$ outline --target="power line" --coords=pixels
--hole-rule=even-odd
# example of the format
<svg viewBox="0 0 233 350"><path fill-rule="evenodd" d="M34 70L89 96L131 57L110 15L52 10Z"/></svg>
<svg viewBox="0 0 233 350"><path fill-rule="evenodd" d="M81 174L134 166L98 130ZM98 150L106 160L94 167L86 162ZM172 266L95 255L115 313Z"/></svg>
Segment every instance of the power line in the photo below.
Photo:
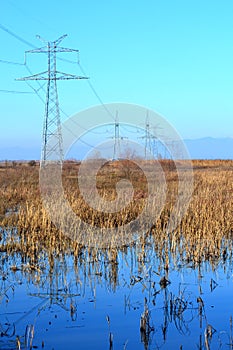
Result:
<svg viewBox="0 0 233 350"><path fill-rule="evenodd" d="M0 25L0 29L1 29L19 41L29 46L30 47L35 49L36 47L36 46L23 38L9 29L5 26L1 24ZM79 57L78 55L77 61L73 61L58 57L57 58L58 60L66 62L72 64L77 64L79 61ZM0 62L5 63L6 63L15 64L10 62L9 62L1 60Z"/></svg>
<svg viewBox="0 0 233 350"><path fill-rule="evenodd" d="M44 104L45 103L43 99L38 92L39 90L40 89L36 90L27 80L26 82L27 84L34 92L39 98L42 102Z"/></svg>
<svg viewBox="0 0 233 350"><path fill-rule="evenodd" d="M0 25L0 29L1 29L19 41L25 44L34 49L36 49L36 46L23 38L9 29L5 26L1 24ZM114 116L104 103L103 101L92 84L88 78L88 84L94 94L107 113L110 115L113 120L115 120L115 118ZM78 64L82 73L85 77L86 75L84 69L80 63L79 58L79 51L77 50L72 50L76 52L78 56L77 61L78 62L69 60L59 57L57 57L58 60L72 64ZM9 61L8 62L10 64L14 64ZM4 63L8 63L5 60ZM26 63L25 61L25 65L27 66Z"/></svg>
<svg viewBox="0 0 233 350"><path fill-rule="evenodd" d="M21 94L33 94L33 92L22 91L8 90L0 89L0 92L5 93Z"/></svg>
<svg viewBox="0 0 233 350"><path fill-rule="evenodd" d="M0 59L0 63L9 64L14 65L18 65L23 66L26 64L22 63L14 62Z"/></svg>
<svg viewBox="0 0 233 350"><path fill-rule="evenodd" d="M28 41L24 39L20 36L12 31L6 27L4 25L0 24L0 29L1 29L19 41L33 48L37 48L35 46Z"/></svg>
<svg viewBox="0 0 233 350"><path fill-rule="evenodd" d="M88 143L80 138L77 140L91 148L95 148L96 147ZM69 127L66 126L68 125L63 125L67 131L69 131L74 137L78 137L77 136Z"/></svg>
<svg viewBox="0 0 233 350"><path fill-rule="evenodd" d="M43 85L40 84L40 80L46 80L44 74L48 72L45 72L33 75L28 66L26 62L26 54L29 53L39 52L44 53L48 53L48 48L43 48L37 49L35 45L26 40L2 24L0 24L0 29L7 33L19 41L34 49L25 53L25 64L4 60L0 60L0 63L25 66L31 75L31 77L27 77L23 79L34 92L40 99L44 103L43 98L39 95L39 90L45 91ZM81 65L79 59L79 50L66 49L62 48L60 52L77 52L77 61L73 61L65 59L60 57L56 57L56 59L67 63L74 64L78 65L82 73L86 76L84 69ZM94 94L100 103L111 118L115 121L115 117L107 107L97 92L90 80L88 78L88 84ZM59 78L57 77L56 79L76 79L75 75L70 75L61 73ZM36 81L40 89L36 89L29 84L28 80L36 80ZM0 90L0 92L17 93L33 93L31 92L22 92L10 90ZM100 134L103 132L90 131L80 125L83 129L96 134ZM60 109L63 114L68 117L68 116L64 111ZM55 50L57 54L60 50ZM71 120L78 125L73 119ZM93 147L89 143L88 146ZM61 72L56 72L59 73Z"/></svg>
<svg viewBox="0 0 233 350"><path fill-rule="evenodd" d="M119 121L118 115L118 111L116 111L116 114L114 126L114 136L110 138L114 139L114 140L113 159L116 160L120 158L121 152L121 141L125 139L127 139L127 137L120 136L120 127L121 125Z"/></svg>
<svg viewBox="0 0 233 350"><path fill-rule="evenodd" d="M111 145L106 147L101 146L101 147L96 146L98 145L93 145L85 141L81 138L77 138L79 139L75 142L80 142L89 147L93 149L97 149L101 150L106 149L110 149L111 147ZM69 131L76 139L77 135L65 124L63 124L63 128L64 126L67 131Z"/></svg>
<svg viewBox="0 0 233 350"><path fill-rule="evenodd" d="M36 80L37 85L38 83L39 89L36 90L27 80L26 82L31 89L32 89L42 102L44 104L45 102L43 98L42 98L38 92L39 90L43 90L43 91L46 95L46 92L44 88L44 85L41 85L40 81ZM101 134L104 132L99 132L86 129L86 128L78 123L72 118L71 119L71 120L74 124L78 126L84 130L88 131L94 134ZM67 117L68 119L69 115L61 108L60 109L61 113ZM25 66L28 71L31 75L33 75L31 70L30 69L26 63ZM77 62L76 63L77 65Z"/></svg>
<svg viewBox="0 0 233 350"><path fill-rule="evenodd" d="M98 100L105 110L111 117L115 122L115 118L114 116L104 103L95 89L93 85L90 81L91 80L87 80L89 86ZM79 61L78 64L82 73L82 74L86 75L84 70Z"/></svg>
<svg viewBox="0 0 233 350"><path fill-rule="evenodd" d="M86 128L82 125L78 123L75 119L71 118L70 120L76 125L86 131L97 135L102 135L103 133L103 131L98 131L100 132L96 131L92 130L94 129L88 129ZM107 132L108 132L108 130L104 131Z"/></svg>
<svg viewBox="0 0 233 350"><path fill-rule="evenodd" d="M26 79L26 82L28 85L35 93L43 103L44 104L45 102L43 98L42 98L38 92L39 90L43 90L43 91L46 95L46 92L43 84L42 86L39 80L35 80L39 87L40 88L36 90ZM91 131L87 129L83 126L78 123L72 118L71 119L71 120L74 124L78 126L84 130L88 131L95 134L101 134L101 132L97 132ZM29 73L33 76L33 74L32 72L26 63L25 62L25 66ZM68 118L69 116L63 109L59 107L61 112L64 115ZM76 63L77 65L77 62Z"/></svg>
<svg viewBox="0 0 233 350"><path fill-rule="evenodd" d="M57 80L86 79L84 76L79 76L58 71L56 66L57 62L57 53L60 52L66 53L71 52L76 52L79 50L76 50L59 46L60 42L68 35L63 35L56 40L47 42L45 47L36 48L30 51L26 51L29 53L46 53L48 58L48 67L46 71L28 76L16 80L28 81L32 80L47 81L47 87L45 109L45 114L43 132L43 143L41 161L42 166L46 165L46 161L53 160L58 160L62 164L64 158L63 147L63 143L61 129L60 112L57 88ZM44 39L37 37L42 41L44 42ZM50 142L52 137L53 143Z"/></svg>
<svg viewBox="0 0 233 350"><path fill-rule="evenodd" d="M26 82L28 85L36 94L42 102L44 105L45 103L45 102L43 98L42 98L38 92L39 90L43 90L43 91L46 95L46 92L44 88L44 85L42 84L38 81L35 82L38 84L39 88L36 90L27 80ZM33 74L32 72L26 63L25 61L25 66L28 71L32 76Z"/></svg>
<svg viewBox="0 0 233 350"><path fill-rule="evenodd" d="M154 157L154 148L157 141L158 143L158 137L152 133L151 132L151 127L149 119L149 111L147 111L146 119L145 124L145 134L139 138L146 140L145 141L144 149L145 155L145 159L147 159L151 157L151 155L152 153ZM152 140L153 142L153 151L152 148ZM149 149L149 153L148 155L148 151Z"/></svg>
<svg viewBox="0 0 233 350"><path fill-rule="evenodd" d="M121 123L121 129L125 130L126 132L134 134L138 134L139 132L139 128L136 128L136 131L131 129L133 129L133 127L131 127L130 131L127 127L127 126L130 127L130 126L127 125L126 127L123 123L122 125Z"/></svg>

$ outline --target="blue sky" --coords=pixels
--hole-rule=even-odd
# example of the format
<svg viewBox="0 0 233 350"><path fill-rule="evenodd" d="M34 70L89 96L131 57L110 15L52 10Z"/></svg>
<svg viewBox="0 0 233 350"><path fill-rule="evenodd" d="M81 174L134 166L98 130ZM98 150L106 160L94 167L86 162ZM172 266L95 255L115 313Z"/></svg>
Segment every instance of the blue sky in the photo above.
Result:
<svg viewBox="0 0 233 350"><path fill-rule="evenodd" d="M206 136L217 137L233 137L232 119L233 109L233 2L225 0L220 1L212 0L153 0L83 1L69 0L65 1L45 0L5 0L1 2L0 23L13 32L34 45L39 47L44 45L36 38L37 33L48 40L53 40L64 34L69 34L62 46L80 49L80 61L94 88L105 103L114 102L127 102L142 105L161 113L178 131L183 138L197 138ZM1 106L1 144L25 145L40 142L44 112L44 106L35 94L11 94L0 92ZM61 108L69 115L100 103L86 81L65 81L58 85ZM15 78L29 75L24 66L17 66L0 63L0 89L26 91L32 90L23 82L14 81ZM1 50L0 59L18 62L24 62L24 51L32 48L0 29ZM42 55L31 55L28 59L28 64L33 73L46 70L46 57ZM82 75L80 67L59 61L59 70ZM67 54L64 58L75 60L75 55Z"/></svg>

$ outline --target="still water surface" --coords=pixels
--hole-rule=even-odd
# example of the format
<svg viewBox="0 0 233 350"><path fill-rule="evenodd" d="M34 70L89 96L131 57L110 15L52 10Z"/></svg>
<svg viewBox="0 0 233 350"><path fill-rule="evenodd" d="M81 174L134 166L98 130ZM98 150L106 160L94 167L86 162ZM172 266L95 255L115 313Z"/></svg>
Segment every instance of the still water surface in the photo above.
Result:
<svg viewBox="0 0 233 350"><path fill-rule="evenodd" d="M118 252L117 259L111 260L106 252L94 257L86 252L77 259L70 255L47 256L42 254L36 265L31 265L26 261L22 261L20 254L7 257L6 253L0 253L0 349L28 349L32 348L56 350L73 349L87 350L94 349L125 349L129 350L160 349L233 349L230 318L233 314L233 279L231 258L219 261L214 265L204 261L198 267L174 257L170 259L169 269L164 269L163 264L152 247L148 248L143 258L139 262L137 247ZM146 327L139 329L142 323L143 313Z"/></svg>

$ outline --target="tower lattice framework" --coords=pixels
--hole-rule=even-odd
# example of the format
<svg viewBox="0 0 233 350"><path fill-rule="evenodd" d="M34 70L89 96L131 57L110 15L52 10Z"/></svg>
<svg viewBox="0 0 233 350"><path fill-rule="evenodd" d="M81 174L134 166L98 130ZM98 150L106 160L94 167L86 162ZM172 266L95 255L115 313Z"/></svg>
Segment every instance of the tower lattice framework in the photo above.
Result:
<svg viewBox="0 0 233 350"><path fill-rule="evenodd" d="M67 48L59 46L60 42L68 35L64 35L54 41L46 41L38 36L39 39L47 44L43 47L30 50L25 53L42 53L47 54L48 62L48 66L47 71L18 79L17 80L25 81L32 80L40 81L47 80L47 85L46 96L45 111L42 140L41 159L41 165L45 164L46 161L52 160L56 160L62 163L64 158L60 115L59 102L57 88L57 80L89 79L87 77L70 74L58 71L57 68L57 53L66 53L79 52L79 50Z"/></svg>

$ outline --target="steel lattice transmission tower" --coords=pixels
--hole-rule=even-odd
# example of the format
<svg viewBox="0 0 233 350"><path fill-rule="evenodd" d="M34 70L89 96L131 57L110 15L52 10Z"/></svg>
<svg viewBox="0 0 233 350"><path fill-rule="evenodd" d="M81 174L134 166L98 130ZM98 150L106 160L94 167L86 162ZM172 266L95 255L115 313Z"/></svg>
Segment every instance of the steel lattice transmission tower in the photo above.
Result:
<svg viewBox="0 0 233 350"><path fill-rule="evenodd" d="M147 111L146 119L145 124L145 134L139 138L144 139L145 139L144 152L146 161L147 160L149 156L149 159L152 153L151 140L151 139L155 139L155 136L152 135L150 129L151 131L149 120L149 112ZM148 152L148 148L149 150L149 155Z"/></svg>
<svg viewBox="0 0 233 350"><path fill-rule="evenodd" d="M41 165L45 164L46 161L55 159L61 163L62 163L64 157L63 150L63 145L61 127L59 103L57 88L57 80L89 79L87 77L79 76L58 71L57 68L57 53L66 53L79 52L79 50L67 48L59 46L60 42L68 35L64 35L54 41L46 41L39 36L37 36L40 40L46 43L46 46L28 51L25 53L42 53L47 54L48 60L48 70L34 75L33 75L17 79L23 81L33 80L40 81L46 80L47 82L45 113L43 131L43 137L41 155ZM53 142L48 142L51 136Z"/></svg>
<svg viewBox="0 0 233 350"><path fill-rule="evenodd" d="M113 159L116 160L120 157L120 126L118 116L118 112L116 112L115 122L114 126L115 130L114 135L114 150Z"/></svg>
<svg viewBox="0 0 233 350"><path fill-rule="evenodd" d="M118 111L116 111L115 121L114 126L114 136L109 138L114 139L113 159L114 160L118 160L120 158L121 154L121 141L127 138L125 137L120 136L120 124L118 116Z"/></svg>

